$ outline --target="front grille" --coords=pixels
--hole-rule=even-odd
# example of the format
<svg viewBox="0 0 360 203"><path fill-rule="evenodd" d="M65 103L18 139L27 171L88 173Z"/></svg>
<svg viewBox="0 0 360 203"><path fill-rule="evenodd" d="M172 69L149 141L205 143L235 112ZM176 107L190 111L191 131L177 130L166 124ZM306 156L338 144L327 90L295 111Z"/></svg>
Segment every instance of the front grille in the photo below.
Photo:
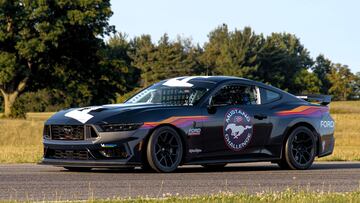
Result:
<svg viewBox="0 0 360 203"><path fill-rule="evenodd" d="M51 139L56 140L83 140L85 139L84 132L84 126L82 125L51 125Z"/></svg>
<svg viewBox="0 0 360 203"><path fill-rule="evenodd" d="M92 159L92 158L88 151L84 150L53 150L53 151L48 153L48 158L59 159L77 160L87 160Z"/></svg>

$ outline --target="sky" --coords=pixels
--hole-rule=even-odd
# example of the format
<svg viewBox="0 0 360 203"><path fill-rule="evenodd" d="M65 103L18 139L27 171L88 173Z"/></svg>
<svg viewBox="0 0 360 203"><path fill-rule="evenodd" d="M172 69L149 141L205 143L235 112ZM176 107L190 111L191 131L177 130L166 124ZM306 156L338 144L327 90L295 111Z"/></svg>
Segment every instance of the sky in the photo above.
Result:
<svg viewBox="0 0 360 203"><path fill-rule="evenodd" d="M150 34L156 43L164 33L168 33L171 39L175 39L178 35L192 39L193 43L202 45L208 41L208 33L224 23L228 25L230 30L239 29L249 25L257 34L261 33L268 35L274 32L285 32L295 34L306 48L310 51L310 55L314 58L322 53L333 62L348 65L352 72L360 72L360 1L356 0L254 0L141 0L130 0L126 1L116 0L111 0L113 15L110 19L110 24L115 25L117 31L127 33L130 38L144 34Z"/></svg>

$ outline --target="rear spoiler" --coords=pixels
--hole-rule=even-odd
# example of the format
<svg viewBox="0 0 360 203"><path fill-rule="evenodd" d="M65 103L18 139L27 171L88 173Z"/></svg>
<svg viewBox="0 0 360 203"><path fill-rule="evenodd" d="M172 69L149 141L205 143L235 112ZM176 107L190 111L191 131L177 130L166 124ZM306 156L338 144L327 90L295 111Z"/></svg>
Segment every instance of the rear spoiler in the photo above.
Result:
<svg viewBox="0 0 360 203"><path fill-rule="evenodd" d="M310 102L317 102L321 104L322 105L328 105L331 101L331 95L322 95L313 94L309 95L296 95L296 97L304 100Z"/></svg>

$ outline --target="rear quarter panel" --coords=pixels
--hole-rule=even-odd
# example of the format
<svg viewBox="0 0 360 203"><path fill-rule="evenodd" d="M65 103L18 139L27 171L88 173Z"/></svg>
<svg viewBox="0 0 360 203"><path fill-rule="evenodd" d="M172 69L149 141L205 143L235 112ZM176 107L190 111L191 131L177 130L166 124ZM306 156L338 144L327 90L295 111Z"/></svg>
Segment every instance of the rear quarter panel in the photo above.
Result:
<svg viewBox="0 0 360 203"><path fill-rule="evenodd" d="M269 138L265 143L264 148L262 153L272 156L277 157L281 157L282 149L283 146L286 141L287 137L291 132L292 130L301 125L310 128L314 133L317 139L317 151L319 156L327 155L332 153L334 144L334 140L333 136L334 132L334 122L329 113L329 108L325 106L314 105L306 102L300 102L298 103L290 103L278 105L273 107L271 111L271 121L274 126L273 130Z"/></svg>

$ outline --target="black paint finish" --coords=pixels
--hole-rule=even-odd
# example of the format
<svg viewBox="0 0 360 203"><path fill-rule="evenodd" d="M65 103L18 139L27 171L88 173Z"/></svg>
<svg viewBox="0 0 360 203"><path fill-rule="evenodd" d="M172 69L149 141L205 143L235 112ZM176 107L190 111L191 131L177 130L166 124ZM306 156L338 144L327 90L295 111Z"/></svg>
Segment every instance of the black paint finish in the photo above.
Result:
<svg viewBox="0 0 360 203"><path fill-rule="evenodd" d="M241 78L221 76L214 76L210 77L186 77L178 78L179 81L189 79L187 82L208 90L194 105L175 105L143 103L128 103L116 105L107 105L96 107L62 110L46 121L45 125L65 125L69 126L78 125L90 126L96 131L97 137L78 141L43 139L45 155L42 164L66 166L116 167L142 165L145 160L144 151L148 137L154 129L164 125L173 127L182 138L184 149L183 164L226 163L256 161L275 161L281 159L283 145L290 132L297 126L304 126L313 131L316 136L317 156L324 156L332 153L334 145L334 123L329 113L328 107L309 103L279 89L257 82ZM223 105L214 105L210 102L222 88L234 85L246 86L255 90L260 95L256 104L239 104L235 103ZM226 114L231 109L240 109L250 118L251 128L243 131L233 129L226 131L234 142L251 132L251 138L245 147L239 150L232 149L225 142L225 129L228 125L225 121ZM141 124L139 129L115 132L104 132L100 126L104 124ZM65 159L49 159L46 153L47 149L68 150L69 157ZM72 160L72 154L75 149L97 154L89 160ZM122 156L109 158L105 157L101 158L101 150L110 147L115 149L121 146L121 151L114 151ZM83 115L92 117L84 122L64 115L73 111L88 112ZM239 127L244 122L245 116L236 115L230 119L235 119L237 123L231 126ZM279 96L271 100L266 101L266 90ZM167 81L162 81L153 86L160 86Z"/></svg>

